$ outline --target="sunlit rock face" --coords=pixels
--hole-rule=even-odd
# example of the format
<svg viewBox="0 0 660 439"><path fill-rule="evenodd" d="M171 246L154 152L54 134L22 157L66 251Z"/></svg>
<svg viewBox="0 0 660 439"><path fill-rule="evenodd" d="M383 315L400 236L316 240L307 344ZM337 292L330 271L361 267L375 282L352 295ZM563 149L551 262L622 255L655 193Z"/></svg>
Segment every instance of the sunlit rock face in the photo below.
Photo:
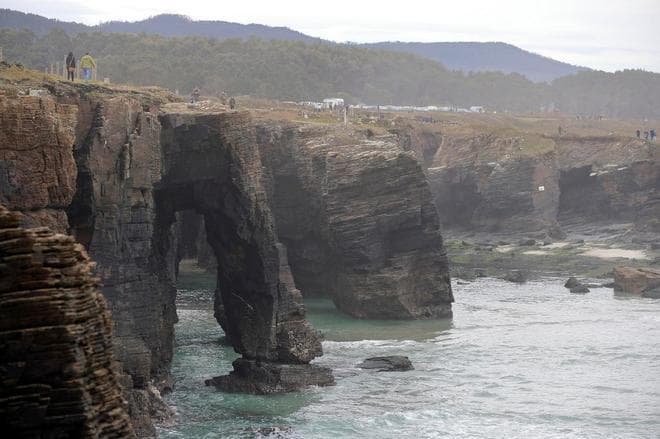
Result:
<svg viewBox="0 0 660 439"><path fill-rule="evenodd" d="M128 413L128 404L122 396L119 366L113 354L112 323L105 299L99 290L99 279L92 274L93 265L82 246L71 237L55 233L46 228L26 229L20 227L21 215L9 212L0 204L0 421L5 437L64 438L135 437Z"/></svg>
<svg viewBox="0 0 660 439"><path fill-rule="evenodd" d="M323 295L331 297L340 309L356 317L405 319L412 318L433 318L450 316L453 299L438 217L424 173L414 156L401 150L391 139L368 140L356 133L344 133L327 128L308 128L291 125L266 123L257 126L257 135L263 160L267 165L270 190L278 235L288 248L290 265L297 285L305 295Z"/></svg>

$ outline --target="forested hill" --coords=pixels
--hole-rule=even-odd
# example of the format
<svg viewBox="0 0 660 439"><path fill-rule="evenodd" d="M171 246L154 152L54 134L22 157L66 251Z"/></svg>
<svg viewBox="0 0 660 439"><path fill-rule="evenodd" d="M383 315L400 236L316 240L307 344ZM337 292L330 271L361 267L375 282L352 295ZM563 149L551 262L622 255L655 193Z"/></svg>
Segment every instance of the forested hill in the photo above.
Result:
<svg viewBox="0 0 660 439"><path fill-rule="evenodd" d="M285 27L275 27L258 24L242 24L223 21L195 21L181 15L169 14L162 14L143 20L134 22L116 21L107 22L94 26L49 19L38 15L5 9L0 9L0 28L5 28L18 30L27 29L39 35L44 34L55 28L60 28L71 34L82 32L131 33L141 33L154 34L171 37L176 36L198 36L222 39L231 38L250 38L255 37L268 40L273 39L282 40L316 42L322 40L304 34Z"/></svg>
<svg viewBox="0 0 660 439"><path fill-rule="evenodd" d="M158 34L164 36L198 36L222 39L229 38L240 38L245 39L254 37L267 40L278 40L334 43L309 36L288 28L251 24L246 25L221 21L195 21L180 15L160 15L136 22L115 21L93 26L64 22L8 9L0 9L0 27L18 30L27 29L41 36L55 28L61 28L71 35L81 32L136 33ZM541 56L504 43L463 43L459 42L419 43L384 42L364 46L412 53L439 62L452 70L471 71L500 71L506 73L519 73L534 81L550 81L558 77L574 73L582 68Z"/></svg>
<svg viewBox="0 0 660 439"><path fill-rule="evenodd" d="M530 52L509 44L498 42L485 43L479 42L445 42L429 43L407 42L384 42L380 43L368 44L364 46L411 53L440 62L451 70L460 70L465 72L492 71L500 71L506 73L519 73L536 82L544 81L549 82L557 78L573 74L588 69L562 62Z"/></svg>
<svg viewBox="0 0 660 439"><path fill-rule="evenodd" d="M31 31L39 35L45 34L54 29L62 29L70 34L75 34L81 32L87 32L91 30L89 26L80 23L60 21L61 20L51 19L38 15L29 13L25 13L8 9L0 8L0 28L17 30L26 29Z"/></svg>
<svg viewBox="0 0 660 439"><path fill-rule="evenodd" d="M316 100L331 96L343 97L352 103L472 106L482 105L491 110L525 112L551 106L589 116L600 115L623 118L660 118L660 74L638 71L610 73L588 71L559 79L550 84L532 82L520 75L489 72L468 74L448 70L438 63L411 54L377 50L349 45L310 44L292 41L249 39L216 39L196 37L168 38L155 35L82 33L72 36L61 30L54 30L40 37L31 32L0 29L0 41L6 60L41 70L52 62L61 61L70 49L78 56L89 50L98 61L101 76L116 82L162 86L188 93L196 86L201 86L203 93L210 94L226 91L231 94L245 94L285 100Z"/></svg>

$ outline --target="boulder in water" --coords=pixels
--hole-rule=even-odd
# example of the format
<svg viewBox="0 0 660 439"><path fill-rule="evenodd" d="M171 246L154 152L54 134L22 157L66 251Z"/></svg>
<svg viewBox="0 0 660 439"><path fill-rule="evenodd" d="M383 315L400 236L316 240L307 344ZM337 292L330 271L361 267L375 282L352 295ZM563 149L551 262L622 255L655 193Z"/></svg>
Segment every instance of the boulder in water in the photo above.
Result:
<svg viewBox="0 0 660 439"><path fill-rule="evenodd" d="M415 369L407 356L383 356L381 357L372 357L366 359L361 363L356 366L363 369L375 369L379 371L406 371Z"/></svg>
<svg viewBox="0 0 660 439"><path fill-rule="evenodd" d="M575 286L571 288L570 287L570 292L574 294L582 294L590 292L589 288L585 285L581 284L579 284Z"/></svg>
<svg viewBox="0 0 660 439"><path fill-rule="evenodd" d="M589 287L581 283L578 279L574 277L570 277L566 282L564 286L569 289L571 293L578 294L582 294L590 292Z"/></svg>
<svg viewBox="0 0 660 439"><path fill-rule="evenodd" d="M580 285L580 282L574 277L569 277L567 281L565 282L564 287L569 289L572 288L577 287L575 286Z"/></svg>
<svg viewBox="0 0 660 439"><path fill-rule="evenodd" d="M214 386L222 391L230 393L267 394L277 394L297 391L310 386L328 386L336 384L330 368L312 364L290 364L269 362L243 358L238 358L233 363L234 370L230 374L205 380L206 386Z"/></svg>
<svg viewBox="0 0 660 439"><path fill-rule="evenodd" d="M627 293L645 296L654 290L660 288L660 270L653 268L638 268L621 266L614 268L613 272L614 276L614 287L616 291L621 291Z"/></svg>
<svg viewBox="0 0 660 439"><path fill-rule="evenodd" d="M648 298L659 299L660 299L660 287L649 290L647 290L642 293L642 297Z"/></svg>

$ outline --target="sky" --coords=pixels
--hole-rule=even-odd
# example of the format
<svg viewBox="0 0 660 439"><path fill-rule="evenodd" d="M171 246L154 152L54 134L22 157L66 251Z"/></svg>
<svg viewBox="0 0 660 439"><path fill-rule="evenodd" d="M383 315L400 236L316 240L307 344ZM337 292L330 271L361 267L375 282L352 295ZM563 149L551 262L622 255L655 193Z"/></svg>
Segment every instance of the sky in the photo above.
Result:
<svg viewBox="0 0 660 439"><path fill-rule="evenodd" d="M13 9L68 21L76 21L91 25L110 20L136 21L162 13L177 13L199 20L218 20L289 27L309 35L340 42L413 41L502 41L561 61L607 71L636 68L660 72L660 0L434 0L375 1L365 0L294 1L290 0L251 1L214 1L188 0L173 2L158 0L0 0L0 7Z"/></svg>

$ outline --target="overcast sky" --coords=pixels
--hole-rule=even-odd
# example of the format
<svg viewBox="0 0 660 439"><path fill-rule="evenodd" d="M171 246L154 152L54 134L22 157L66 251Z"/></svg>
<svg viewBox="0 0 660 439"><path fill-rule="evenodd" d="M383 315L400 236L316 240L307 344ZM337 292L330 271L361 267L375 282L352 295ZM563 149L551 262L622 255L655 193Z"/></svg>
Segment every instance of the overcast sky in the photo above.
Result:
<svg viewBox="0 0 660 439"><path fill-rule="evenodd" d="M112 20L138 20L162 13L179 13L195 19L219 20L289 27L310 35L336 41L370 42L390 40L405 41L503 41L563 61L609 71L632 67L660 72L660 0L470 0L436 1L408 0L399 1L345 0L308 1L276 0L253 1L245 0L218 1L184 0L169 2L158 0L0 0L0 6L55 18L92 24Z"/></svg>

